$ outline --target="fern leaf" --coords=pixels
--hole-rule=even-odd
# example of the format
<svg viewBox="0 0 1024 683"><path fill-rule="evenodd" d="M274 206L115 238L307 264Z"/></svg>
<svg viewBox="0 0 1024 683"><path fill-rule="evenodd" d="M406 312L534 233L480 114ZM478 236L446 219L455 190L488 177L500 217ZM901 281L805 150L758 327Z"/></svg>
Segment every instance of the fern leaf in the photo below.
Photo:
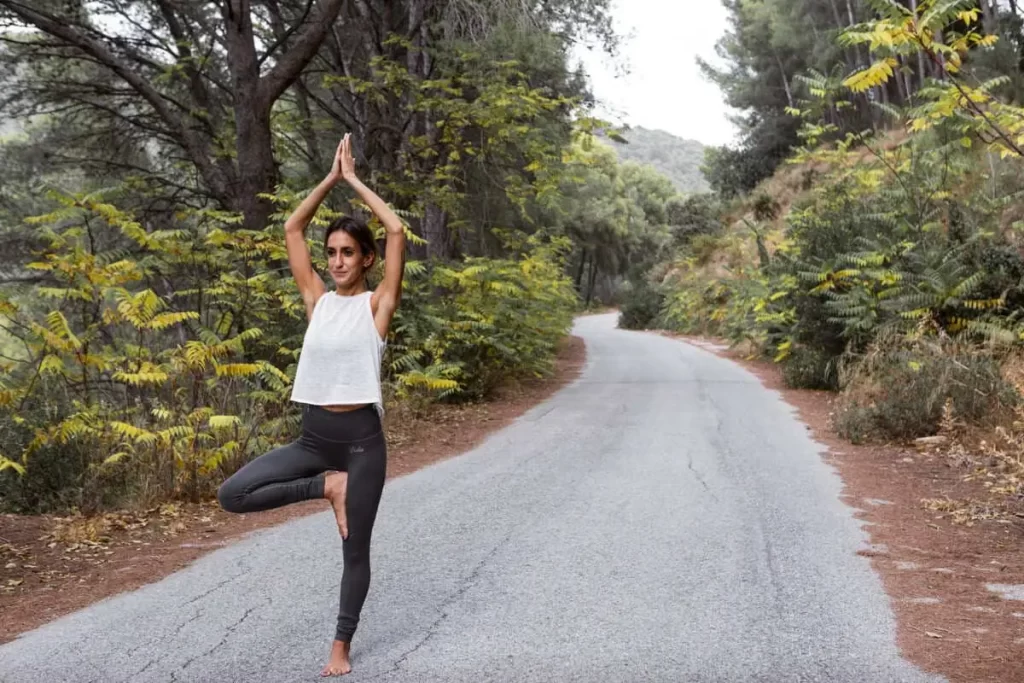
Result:
<svg viewBox="0 0 1024 683"><path fill-rule="evenodd" d="M157 315L150 320L145 328L156 330L161 330L179 324L188 320L195 320L199 318L199 313L194 311L185 311L181 312L168 312Z"/></svg>
<svg viewBox="0 0 1024 683"><path fill-rule="evenodd" d="M260 365L253 363L231 363L227 364L218 364L216 367L216 373L218 377L247 377L259 373L261 369Z"/></svg>
<svg viewBox="0 0 1024 683"><path fill-rule="evenodd" d="M857 71L844 81L844 85L856 93L861 93L884 84L889 80L898 64L897 60L892 57L886 57L861 70Z"/></svg>
<svg viewBox="0 0 1024 683"><path fill-rule="evenodd" d="M234 415L214 415L209 418L209 425L211 429L225 429L242 425L239 417Z"/></svg>
<svg viewBox="0 0 1024 683"><path fill-rule="evenodd" d="M24 475L26 471L24 465L14 460L8 458L2 454L0 454L0 472L10 469L17 473L19 475Z"/></svg>

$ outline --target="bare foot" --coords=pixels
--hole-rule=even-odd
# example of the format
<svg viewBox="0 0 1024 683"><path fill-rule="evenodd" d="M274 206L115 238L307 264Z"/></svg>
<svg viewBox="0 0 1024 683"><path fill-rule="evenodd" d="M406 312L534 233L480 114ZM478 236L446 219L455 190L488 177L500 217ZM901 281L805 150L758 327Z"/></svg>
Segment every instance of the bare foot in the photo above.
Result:
<svg viewBox="0 0 1024 683"><path fill-rule="evenodd" d="M337 676L347 674L351 672L351 665L349 657L350 643L336 640L333 643L329 662L321 672L321 677Z"/></svg>
<svg viewBox="0 0 1024 683"><path fill-rule="evenodd" d="M326 475L324 489L324 498L330 502L334 511L340 533L343 539L347 539L348 532L346 511L345 506L347 487L347 472L333 472Z"/></svg>

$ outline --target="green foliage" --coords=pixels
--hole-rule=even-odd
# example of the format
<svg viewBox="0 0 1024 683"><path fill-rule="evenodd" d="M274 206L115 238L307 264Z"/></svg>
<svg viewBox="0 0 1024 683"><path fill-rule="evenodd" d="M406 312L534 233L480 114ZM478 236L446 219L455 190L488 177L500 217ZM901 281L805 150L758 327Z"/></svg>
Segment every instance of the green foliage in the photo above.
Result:
<svg viewBox="0 0 1024 683"><path fill-rule="evenodd" d="M783 379L788 387L798 389L833 390L838 389L838 375L837 358L824 351L810 347L800 346L793 349L786 358L782 366Z"/></svg>
<svg viewBox="0 0 1024 683"><path fill-rule="evenodd" d="M618 323L619 328L637 330L650 329L656 326L664 303L664 296L662 292L645 280L641 280L640 282L627 287L620 297L620 315Z"/></svg>
<svg viewBox="0 0 1024 683"><path fill-rule="evenodd" d="M561 113L575 109L576 101L569 96L552 94L550 88L531 84L530 75L517 60L495 60L480 51L465 48L444 56L445 73L426 78L409 73L407 55L400 58L376 57L370 60L367 77L332 75L324 78L324 87L351 90L374 106L383 107L393 101L401 101L411 112L430 112L431 124L424 132L405 137L401 155L404 162L393 170L380 175L378 182L400 206L408 206L420 215L428 205L458 216L464 214L467 189L464 179L467 165L486 166L510 203L524 211L529 200L547 201L556 193L560 180L562 149L571 128L563 122L554 123ZM408 49L422 60L439 57L408 45ZM561 131L561 135L553 135L552 125Z"/></svg>
<svg viewBox="0 0 1024 683"><path fill-rule="evenodd" d="M843 390L839 426L849 438L903 439L934 433L947 400L959 418L976 422L1000 415L1019 399L999 375L999 353L1024 344L1024 267L1019 236L1023 111L1024 29L1018 6L965 0L871 1L847 6L797 0L728 3L732 31L718 44L725 68L704 67L737 110L743 138L737 147L706 150L705 173L713 190L730 204L718 210L730 220L722 228L677 242L678 251L670 261L662 320L675 329L725 336L779 362L789 386ZM780 187L799 196L781 201L774 192ZM761 184L778 167L777 178Z"/></svg>
<svg viewBox="0 0 1024 683"><path fill-rule="evenodd" d="M716 234L721 230L721 222L719 216L721 209L720 203L715 195L708 193L670 200L666 206L667 221L671 228L674 243L678 246L684 245L697 236Z"/></svg>
<svg viewBox="0 0 1024 683"><path fill-rule="evenodd" d="M285 263L283 232L279 224L260 231L224 230L225 215L194 214L177 230L149 230L97 196L58 197L62 208L33 220L49 244L29 266L49 279L34 298L0 299L0 321L23 348L22 357L7 357L0 385L0 495L10 509L24 510L98 509L108 506L171 497L196 498L210 494L217 483L246 460L294 437L298 416L288 399L305 323L304 310ZM514 256L499 260L479 259L428 269L413 261L406 267L410 283L394 327L388 359L388 394L402 398L415 391L429 400L480 398L506 379L550 372L557 344L570 325L576 301L564 269L565 239L546 242L537 237L509 247ZM100 232L109 236L102 248L93 237ZM320 249L311 240L311 252L319 263Z"/></svg>
<svg viewBox="0 0 1024 683"><path fill-rule="evenodd" d="M478 399L486 397L506 379L546 376L551 372L557 345L569 331L577 301L571 282L565 274L565 258L571 244L564 237L546 241L535 235L514 246L508 259L470 258L459 264L439 265L410 279L393 327L394 337L386 360L398 398L430 395L444 399Z"/></svg>
<svg viewBox="0 0 1024 683"><path fill-rule="evenodd" d="M908 127L913 132L928 130L937 125L944 125L958 132L967 146L976 137L1002 156L1024 156L1017 140L1024 128L1022 107L1001 100L993 93L1012 81L1005 73L974 84L968 82L961 71L974 50L990 48L1000 40L997 34L989 33L979 24L982 11L975 0L919 0L915 11L884 0L874 0L877 17L861 25L851 27L840 35L840 44L854 46L866 44L876 60L848 76L844 83L854 93L884 86L896 77L904 57L920 56L937 65L936 81L920 88L919 99L910 111Z"/></svg>
<svg viewBox="0 0 1024 683"><path fill-rule="evenodd" d="M41 297L5 307L6 329L22 342L26 356L11 364L0 409L7 413L1 421L7 459L31 474L24 488L18 479L2 479L6 501L29 510L68 502L69 481L79 507L92 510L111 502L116 493L97 483L128 476L127 467L142 475L133 485L193 498L205 491L210 475L272 444L287 421L282 395L290 381L286 373L297 338L292 314L302 308L292 287L268 264L283 257L283 242L266 231L224 231L213 221L197 215L188 229L148 231L98 196L57 197L63 208L34 220L49 243L30 268L46 274L51 284L37 290ZM40 487L33 465L41 461L40 474L62 471L49 482L54 488ZM102 231L111 237L101 248L93 237ZM165 287L170 280L186 285L175 289Z"/></svg>
<svg viewBox="0 0 1024 683"><path fill-rule="evenodd" d="M619 163L613 150L606 144L588 136L583 136L567 151L565 167L556 201L547 203L538 214L537 221L570 238L575 249L569 259L576 289L587 307L597 297L606 305L614 298L614 283L617 278L631 278L646 271L663 256L672 241L674 228L671 223L682 200L669 180L652 168L631 162ZM598 292L600 284L604 285L603 296ZM599 282L598 276L604 276L604 282Z"/></svg>
<svg viewBox="0 0 1024 683"><path fill-rule="evenodd" d="M833 40L836 31L846 27L848 12L833 11L839 4L815 0L759 0L726 3L729 27L718 43L716 64L700 61L703 72L721 88L724 99L738 114L730 118L738 125L740 135L737 145L707 149L704 172L712 189L727 198L749 192L762 180L769 177L799 142L800 121L790 114L800 103L801 93L809 87L799 78L832 73L838 63L852 69L857 56L842 51ZM852 130L860 130L869 125L866 105L844 113ZM861 3L848 4L849 9L859 21L868 13Z"/></svg>
<svg viewBox="0 0 1024 683"><path fill-rule="evenodd" d="M755 188L759 182L771 175L779 163L778 153L768 157L748 148L710 147L705 150L705 157L701 169L711 189L722 197L727 199L743 195Z"/></svg>

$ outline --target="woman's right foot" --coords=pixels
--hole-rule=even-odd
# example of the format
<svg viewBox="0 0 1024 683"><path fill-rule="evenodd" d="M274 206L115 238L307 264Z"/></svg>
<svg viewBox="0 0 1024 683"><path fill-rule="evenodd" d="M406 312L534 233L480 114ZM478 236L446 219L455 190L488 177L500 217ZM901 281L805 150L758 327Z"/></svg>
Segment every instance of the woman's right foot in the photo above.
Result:
<svg viewBox="0 0 1024 683"><path fill-rule="evenodd" d="M333 472L326 475L324 487L324 498L330 502L334 511L340 534L343 539L347 539L348 531L345 507L347 488L347 480L348 476L346 472Z"/></svg>
<svg viewBox="0 0 1024 683"><path fill-rule="evenodd" d="M329 662L324 668L321 673L322 677L345 675L351 672L351 666L349 656L349 650L350 644L336 639L333 643Z"/></svg>

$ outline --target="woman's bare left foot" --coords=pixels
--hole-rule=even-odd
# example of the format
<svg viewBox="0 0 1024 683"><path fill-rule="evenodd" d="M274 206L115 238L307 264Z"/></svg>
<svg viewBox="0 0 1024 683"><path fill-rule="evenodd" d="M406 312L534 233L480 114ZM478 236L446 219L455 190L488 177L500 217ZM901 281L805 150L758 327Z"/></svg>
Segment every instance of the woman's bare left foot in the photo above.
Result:
<svg viewBox="0 0 1024 683"><path fill-rule="evenodd" d="M321 672L321 677L338 676L347 674L351 672L351 665L349 657L350 643L342 641L336 640L333 643L329 662Z"/></svg>
<svg viewBox="0 0 1024 683"><path fill-rule="evenodd" d="M340 533L343 539L347 539L348 532L345 506L347 489L347 472L331 472L325 476L324 496L332 505Z"/></svg>

